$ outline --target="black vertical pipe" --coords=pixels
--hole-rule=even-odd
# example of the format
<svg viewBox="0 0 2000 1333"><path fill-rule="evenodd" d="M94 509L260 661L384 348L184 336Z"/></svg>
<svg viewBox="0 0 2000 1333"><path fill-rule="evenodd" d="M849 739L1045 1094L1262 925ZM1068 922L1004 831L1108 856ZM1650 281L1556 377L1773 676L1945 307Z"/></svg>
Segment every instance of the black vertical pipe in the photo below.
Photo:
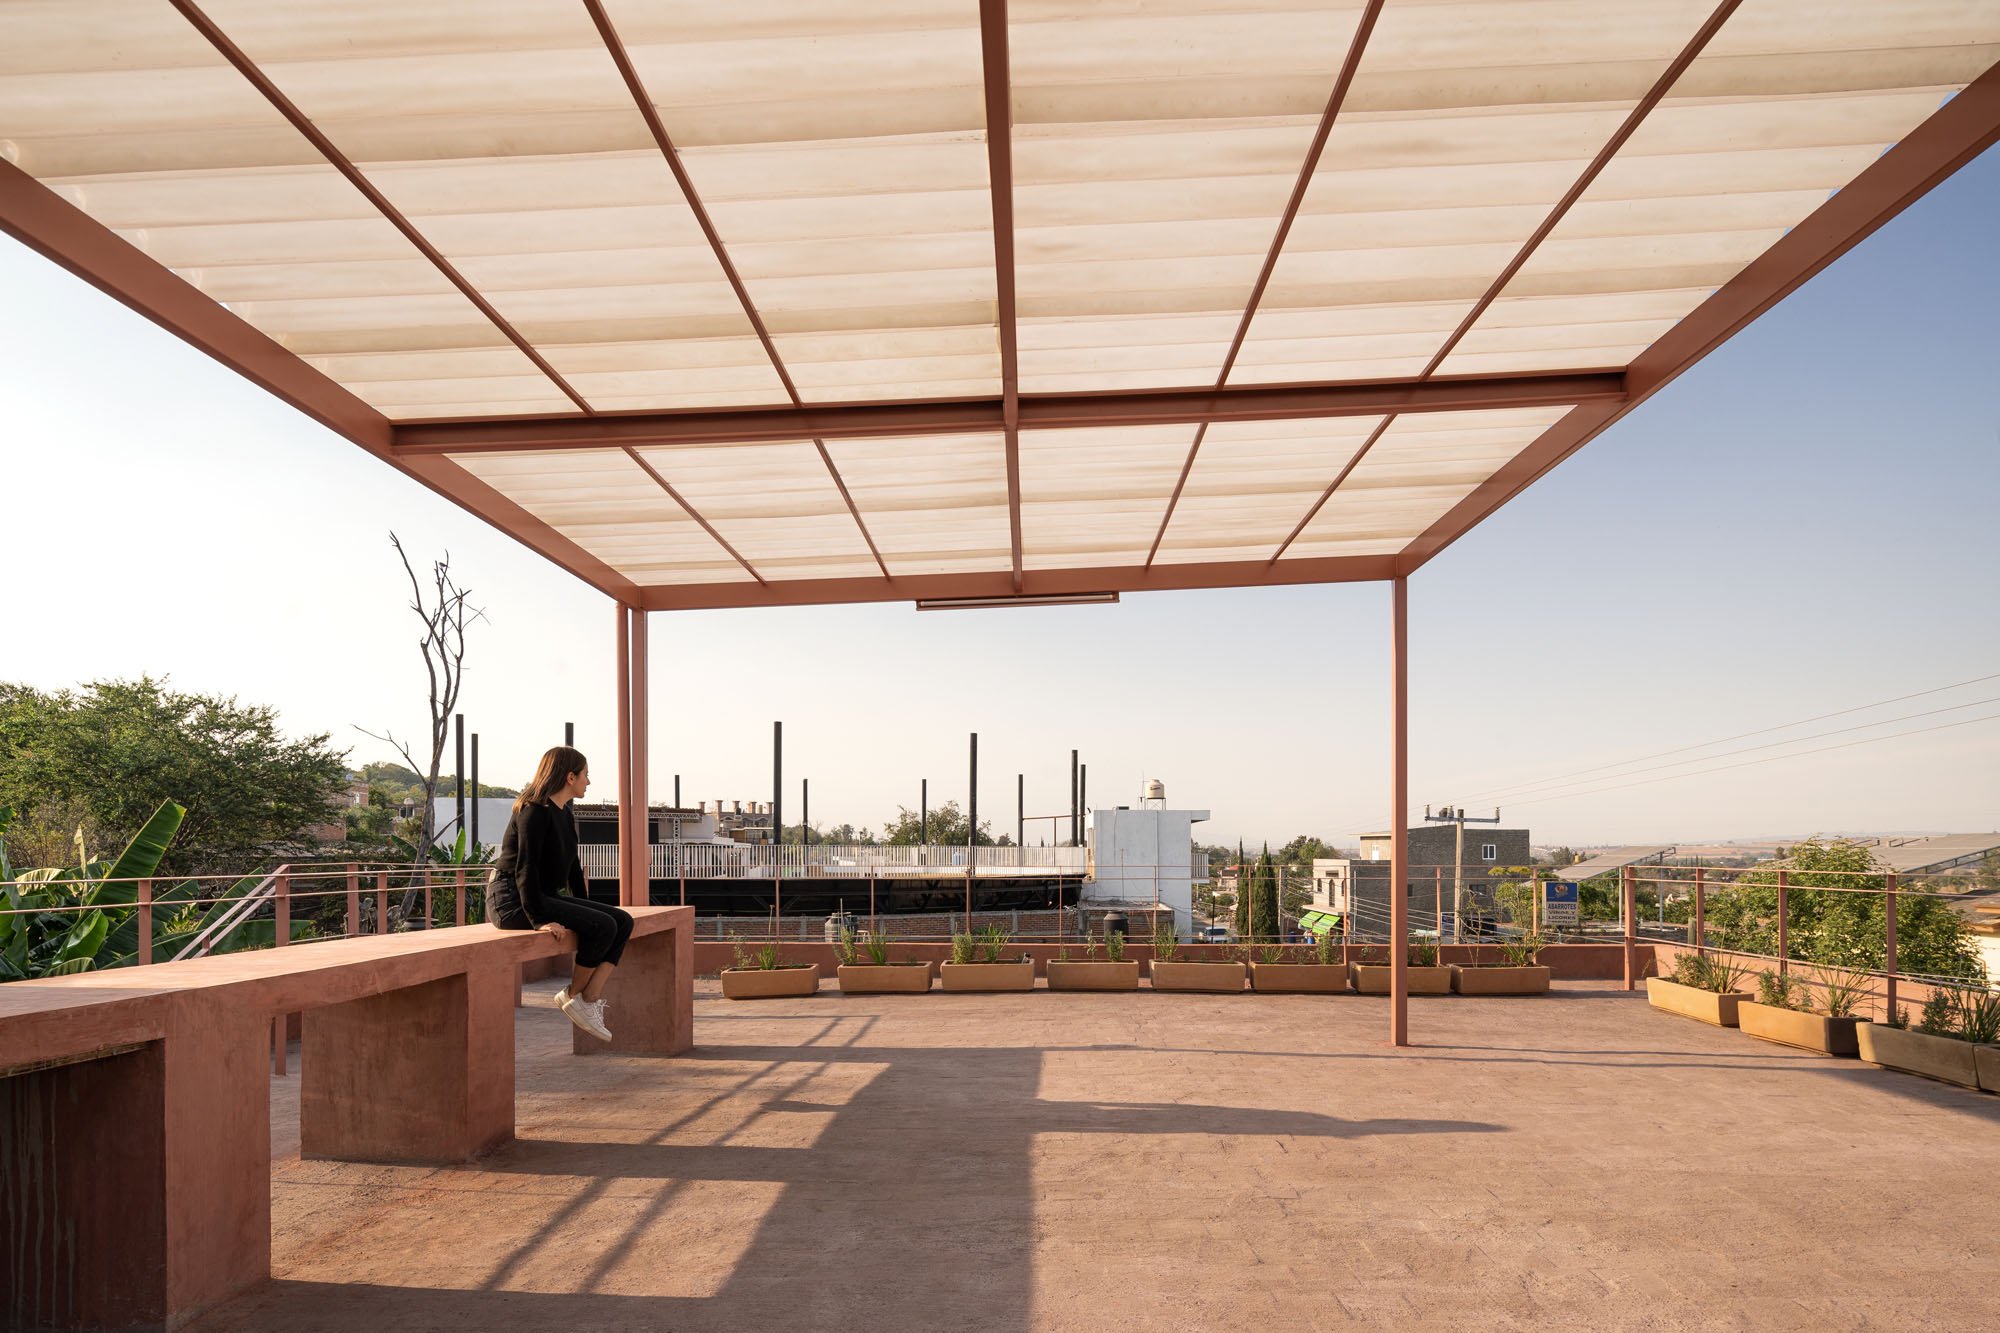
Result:
<svg viewBox="0 0 2000 1333"><path fill-rule="evenodd" d="M566 722L564 726L564 746L574 748L574 722Z"/></svg>
<svg viewBox="0 0 2000 1333"><path fill-rule="evenodd" d="M807 842L810 836L809 805L809 779L802 779L801 826L801 838L802 844Z"/></svg>
<svg viewBox="0 0 2000 1333"><path fill-rule="evenodd" d="M1078 751L1073 748L1071 756L1072 761L1071 782L1071 835L1070 846L1076 846L1080 835Z"/></svg>
<svg viewBox="0 0 2000 1333"><path fill-rule="evenodd" d="M1025 846L1025 774L1017 774L1017 833L1016 846Z"/></svg>
<svg viewBox="0 0 2000 1333"><path fill-rule="evenodd" d="M772 833L774 845L782 843L782 721L773 721L773 774Z"/></svg>
<svg viewBox="0 0 2000 1333"><path fill-rule="evenodd" d="M466 755L464 720L462 713L455 716L455 749L456 827L459 835L463 837L466 827L465 785Z"/></svg>
<svg viewBox="0 0 2000 1333"><path fill-rule="evenodd" d="M1087 764L1082 764L1079 770L1078 810L1079 830L1078 845L1084 845L1087 841L1089 832L1088 821L1087 788Z"/></svg>
<svg viewBox="0 0 2000 1333"><path fill-rule="evenodd" d="M469 852L476 856L479 845L479 734L473 733L470 740L470 779L472 791L472 804L470 810L469 841Z"/></svg>
<svg viewBox="0 0 2000 1333"><path fill-rule="evenodd" d="M920 826L919 847L927 845L928 839L928 825L927 778L920 781Z"/></svg>
<svg viewBox="0 0 2000 1333"><path fill-rule="evenodd" d="M970 733L969 771L969 803L967 848L976 847L978 827L977 813L978 807L978 742L977 733ZM968 866L972 863L968 856Z"/></svg>
<svg viewBox="0 0 2000 1333"><path fill-rule="evenodd" d="M673 781L673 787L674 795L673 800L676 808L680 808L681 804L681 798L680 775L675 773Z"/></svg>

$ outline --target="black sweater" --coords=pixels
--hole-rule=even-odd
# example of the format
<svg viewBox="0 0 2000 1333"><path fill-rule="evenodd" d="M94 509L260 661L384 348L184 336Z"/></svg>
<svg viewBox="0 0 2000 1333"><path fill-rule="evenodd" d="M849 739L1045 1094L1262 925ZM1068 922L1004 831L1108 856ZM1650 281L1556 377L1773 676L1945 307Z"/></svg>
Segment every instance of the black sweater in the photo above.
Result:
<svg viewBox="0 0 2000 1333"><path fill-rule="evenodd" d="M498 871L512 879L523 910L537 925L550 919L543 905L544 899L566 889L577 896L587 896L587 887L577 851L577 836L574 818L567 809L544 803L523 805L513 812L496 863Z"/></svg>

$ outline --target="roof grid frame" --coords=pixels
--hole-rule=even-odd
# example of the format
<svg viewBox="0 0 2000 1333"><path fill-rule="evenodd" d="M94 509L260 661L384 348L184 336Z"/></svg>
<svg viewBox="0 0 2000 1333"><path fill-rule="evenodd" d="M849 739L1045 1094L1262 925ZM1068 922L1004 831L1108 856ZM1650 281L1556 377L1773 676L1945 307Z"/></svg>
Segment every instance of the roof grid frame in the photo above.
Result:
<svg viewBox="0 0 2000 1333"><path fill-rule="evenodd" d="M689 208L792 405L800 406L803 402L789 369L785 365L765 322L687 170L626 47L601 0L584 0L584 5L624 83L686 201ZM815 447L884 578L890 577L888 567L821 438L813 437Z"/></svg>
<svg viewBox="0 0 2000 1333"><path fill-rule="evenodd" d="M1001 367L1001 406L1007 476L1012 582L1017 595L1023 584L1023 552L1018 404L1019 368L1014 236L1012 148L1012 93L1006 0L980 0L981 55L995 267L996 315Z"/></svg>
<svg viewBox="0 0 2000 1333"><path fill-rule="evenodd" d="M568 381L406 217L200 7L196 0L169 0L178 11L225 60L239 72L278 113L410 243L587 417L595 417L597 411Z"/></svg>
<svg viewBox="0 0 2000 1333"><path fill-rule="evenodd" d="M1741 0L1723 0L1623 119L1616 130L1449 335L1417 377L1419 383L1427 381L1548 236L1693 63L1740 5ZM1381 422L1268 559L1275 565L1397 419L1393 412Z"/></svg>
<svg viewBox="0 0 2000 1333"><path fill-rule="evenodd" d="M711 523L632 446L623 446L622 452L650 476L666 494L761 586L768 586L768 581Z"/></svg>
<svg viewBox="0 0 2000 1333"><path fill-rule="evenodd" d="M1369 0L1349 44L1349 48L1263 262L1215 380L1215 389L1222 390L1227 382L1276 267L1325 148L1340 108L1344 103L1385 0ZM1146 568L1153 565L1200 451L1210 423L1205 420L1199 424L1147 555Z"/></svg>

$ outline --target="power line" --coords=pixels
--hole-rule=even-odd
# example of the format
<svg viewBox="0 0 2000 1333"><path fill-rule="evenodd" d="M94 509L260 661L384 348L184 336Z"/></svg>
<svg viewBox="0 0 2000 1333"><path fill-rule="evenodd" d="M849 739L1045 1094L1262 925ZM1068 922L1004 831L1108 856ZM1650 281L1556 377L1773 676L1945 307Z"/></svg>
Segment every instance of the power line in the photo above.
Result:
<svg viewBox="0 0 2000 1333"><path fill-rule="evenodd" d="M1538 803L1676 780L1827 752L1990 721L2000 720L2000 713L1996 713L1883 736L1864 738L1809 750L1777 755L1714 768L1647 779L1637 782L1587 788L1581 791L1537 797L1511 802L1516 805Z"/></svg>
<svg viewBox="0 0 2000 1333"><path fill-rule="evenodd" d="M1514 783L1472 794L1468 800L1491 801L1496 794L1560 783L1575 778L1695 750L1706 749L1733 741L1805 725L1989 681L2000 679L2000 672L1843 709L1779 725L1756 729L1701 743L1678 747L1626 760L1594 766L1549 778Z"/></svg>

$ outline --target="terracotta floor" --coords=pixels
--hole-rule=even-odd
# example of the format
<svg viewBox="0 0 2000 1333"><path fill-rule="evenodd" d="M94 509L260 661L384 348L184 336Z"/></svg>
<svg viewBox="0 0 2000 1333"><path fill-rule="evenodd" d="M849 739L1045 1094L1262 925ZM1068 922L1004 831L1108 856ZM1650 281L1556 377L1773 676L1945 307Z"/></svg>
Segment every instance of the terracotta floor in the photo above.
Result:
<svg viewBox="0 0 2000 1333"><path fill-rule="evenodd" d="M2000 1289L1990 1269L2000 1210L2000 1099L1790 1050L1650 1011L1642 998L1588 985L1537 1000L1414 999L1412 1052L1385 1049L1385 1000L1153 995L944 996L725 1003L703 982L693 1058L574 1060L545 984L520 1014L519 1142L475 1166L433 1170L300 1161L296 1154L295 1079L274 1080L274 1282L200 1321L201 1330L773 1329L1438 1328L2000 1329Z"/></svg>

